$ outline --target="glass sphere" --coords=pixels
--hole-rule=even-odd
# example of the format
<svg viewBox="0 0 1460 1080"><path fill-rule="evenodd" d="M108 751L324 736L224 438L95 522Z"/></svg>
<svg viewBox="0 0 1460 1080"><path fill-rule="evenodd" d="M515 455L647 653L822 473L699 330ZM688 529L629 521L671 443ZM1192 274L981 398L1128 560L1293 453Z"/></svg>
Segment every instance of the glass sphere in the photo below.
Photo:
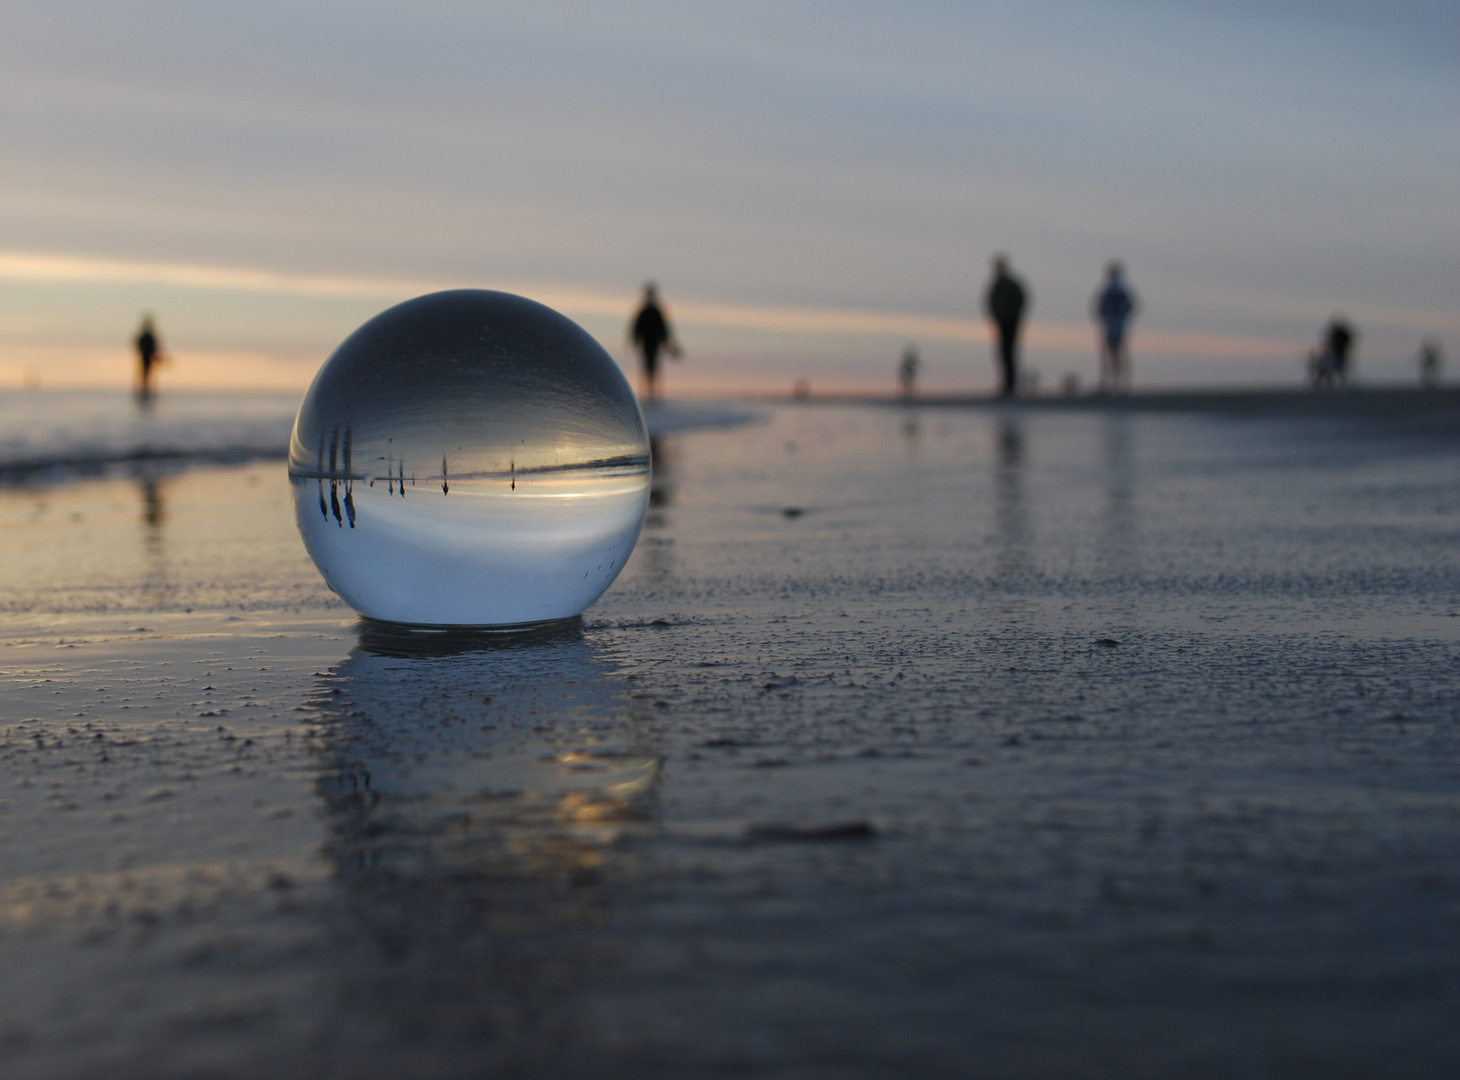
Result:
<svg viewBox="0 0 1460 1080"><path fill-rule="evenodd" d="M579 615L613 583L637 541L649 496L651 471L647 429L632 389L613 360L595 340L569 319L531 300L497 291L456 290L422 296L393 307L365 323L338 347L316 376L299 409L290 445L289 470L298 524L307 549L331 588L367 618L411 625L496 627L538 623Z"/></svg>

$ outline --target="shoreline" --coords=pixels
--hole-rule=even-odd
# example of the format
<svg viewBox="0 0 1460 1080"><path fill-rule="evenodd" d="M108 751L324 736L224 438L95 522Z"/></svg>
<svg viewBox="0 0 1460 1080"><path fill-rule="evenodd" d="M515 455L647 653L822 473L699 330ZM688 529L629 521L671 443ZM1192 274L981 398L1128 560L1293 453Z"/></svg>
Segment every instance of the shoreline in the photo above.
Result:
<svg viewBox="0 0 1460 1080"><path fill-rule="evenodd" d="M951 410L974 409L1004 413L1199 414L1237 418L1352 420L1408 425L1411 434L1460 436L1460 386L1429 387L1363 387L1319 392L1308 389L1206 389L1137 391L1125 394L1046 395L1008 398L984 394L922 394L907 398L896 394L839 393L670 398L641 405L655 439L700 430L735 427L758 419L747 407L773 405ZM0 489L19 489L129 474L137 476L162 475L196 468L225 467L286 460L287 441L272 449L251 443L183 449L149 445L25 457L0 462ZM227 397L227 393L194 395L213 400Z"/></svg>
<svg viewBox="0 0 1460 1080"><path fill-rule="evenodd" d="M750 396L741 400L788 404L1014 408L1124 412L1160 412L1273 413L1347 416L1404 409L1410 412L1460 412L1460 386L1418 387L1360 387L1320 392L1305 388L1142 390L1119 394L1042 394L1008 398L995 394L918 394L907 398L898 394L837 393L785 394Z"/></svg>

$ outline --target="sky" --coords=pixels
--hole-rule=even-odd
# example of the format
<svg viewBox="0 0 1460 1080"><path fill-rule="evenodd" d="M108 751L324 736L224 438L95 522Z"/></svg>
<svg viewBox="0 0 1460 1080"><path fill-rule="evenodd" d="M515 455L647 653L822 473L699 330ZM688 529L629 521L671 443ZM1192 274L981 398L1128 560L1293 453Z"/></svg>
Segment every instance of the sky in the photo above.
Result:
<svg viewBox="0 0 1460 1080"><path fill-rule="evenodd" d="M1460 368L1460 4L1424 1L1028 0L1007 3L699 2L565 3L53 2L0 10L0 386L124 385L131 377L129 342L143 311L154 311L172 359L162 386L303 388L336 344L378 310L437 287L497 287L536 298L579 321L630 371L624 330L643 280L658 280L687 355L667 373L670 393L785 391L799 378L818 390L890 389L903 345L917 343L928 389L988 390L996 374L980 303L992 254L1006 251L1033 295L1024 359L1047 387L1098 372L1089 304L1107 260L1122 258L1141 304L1131 344L1136 386L1299 384L1304 356L1337 310L1357 324L1359 380L1413 382L1420 341L1438 336Z"/></svg>

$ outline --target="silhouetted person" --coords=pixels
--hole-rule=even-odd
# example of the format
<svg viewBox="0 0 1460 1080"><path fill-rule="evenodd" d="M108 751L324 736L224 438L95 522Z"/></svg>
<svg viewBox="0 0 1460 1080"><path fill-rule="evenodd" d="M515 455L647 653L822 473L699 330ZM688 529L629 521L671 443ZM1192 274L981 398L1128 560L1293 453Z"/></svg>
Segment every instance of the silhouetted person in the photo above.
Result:
<svg viewBox="0 0 1460 1080"><path fill-rule="evenodd" d="M1017 346L1019 330L1028 301L1027 293L1022 283L1009 272L1007 257L999 254L992 262L993 277L985 295L985 312L995 326L998 338L998 357L1001 369L1002 383L1001 395L1008 397L1014 395L1018 382L1018 365Z"/></svg>
<svg viewBox="0 0 1460 1080"><path fill-rule="evenodd" d="M160 363L163 355L160 341L156 333L152 316L148 313L143 319L139 332L134 342L139 362L139 393L143 398L150 397L153 391L152 382L154 368Z"/></svg>
<svg viewBox="0 0 1460 1080"><path fill-rule="evenodd" d="M1441 345L1438 339L1430 338L1425 340L1420 349L1417 358L1421 385L1426 388L1432 388L1438 384L1443 358Z"/></svg>
<svg viewBox="0 0 1460 1080"><path fill-rule="evenodd" d="M1101 371L1100 384L1102 390L1117 391L1123 387L1128 388L1130 377L1126 342L1128 323L1137 310L1136 298L1123 281L1123 270L1121 264L1113 261L1107 267L1105 284L1097 293L1092 304L1092 313L1101 325L1100 350Z"/></svg>
<svg viewBox="0 0 1460 1080"><path fill-rule="evenodd" d="M347 425L344 433L343 454L344 473L346 478L344 482L345 494L343 503L350 529L356 528L357 513L353 498L352 427Z"/></svg>
<svg viewBox="0 0 1460 1080"><path fill-rule="evenodd" d="M898 377L901 396L905 398L915 397L917 372L920 365L920 360L917 348L913 345L908 345L902 355L898 370Z"/></svg>
<svg viewBox="0 0 1460 1080"><path fill-rule="evenodd" d="M1342 315L1336 315L1330 322L1326 332L1326 350L1331 359L1334 372L1339 385L1346 385L1351 352L1356 336L1355 331Z"/></svg>
<svg viewBox="0 0 1460 1080"><path fill-rule="evenodd" d="M646 400L653 401L658 398L658 365L660 350L666 351L673 357L678 358L681 352L671 326L658 301L657 287L652 281L644 285L643 301L631 324L629 333L630 339L639 349L642 357Z"/></svg>
<svg viewBox="0 0 1460 1080"><path fill-rule="evenodd" d="M1314 389L1346 385L1352 348L1357 336L1355 331L1342 314L1335 314L1324 331L1320 349L1309 356Z"/></svg>

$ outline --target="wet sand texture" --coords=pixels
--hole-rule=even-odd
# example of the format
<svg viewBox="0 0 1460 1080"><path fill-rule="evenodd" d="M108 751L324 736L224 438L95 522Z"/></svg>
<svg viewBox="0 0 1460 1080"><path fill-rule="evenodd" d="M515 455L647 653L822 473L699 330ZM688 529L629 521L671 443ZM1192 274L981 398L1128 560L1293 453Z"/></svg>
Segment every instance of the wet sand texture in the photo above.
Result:
<svg viewBox="0 0 1460 1080"><path fill-rule="evenodd" d="M3 720L0 724L0 1072L15 1078L100 1076L1443 1077L1460 1069L1460 626L1460 441L1455 423L1382 424L1348 403L1343 414L766 405L762 423L663 438L645 536L622 577L580 623L524 638L434 640L363 627L321 586L295 534L282 465L3 490Z"/></svg>

